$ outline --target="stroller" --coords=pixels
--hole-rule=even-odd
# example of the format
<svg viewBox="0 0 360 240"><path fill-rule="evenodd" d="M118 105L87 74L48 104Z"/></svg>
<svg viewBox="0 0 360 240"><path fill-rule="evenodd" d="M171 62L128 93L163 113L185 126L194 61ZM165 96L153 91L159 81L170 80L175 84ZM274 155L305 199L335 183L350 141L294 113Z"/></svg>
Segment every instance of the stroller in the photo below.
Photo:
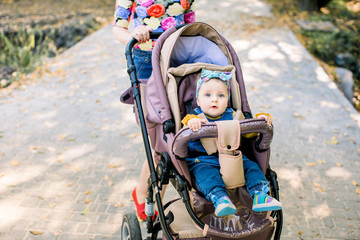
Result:
<svg viewBox="0 0 360 240"><path fill-rule="evenodd" d="M187 155L189 142L197 139L218 137L218 126L214 123L206 123L198 132L194 132L187 127L181 128L181 119L196 107L195 94L196 81L202 69L228 71L232 72L230 107L243 112L243 120L237 121L241 134L258 133L257 137L247 139L240 136L241 140L240 150L250 159L258 163L270 183L270 191L272 196L279 200L279 190L276 173L269 166L270 146L273 134L273 128L260 119L253 119L247 100L241 67L237 56L230 43L212 27L204 23L196 22L184 26L174 27L166 31L159 36L151 35L152 38L158 38L153 50L152 59L153 72L148 80L137 79L132 56L132 49L137 41L133 39L126 48L126 55L131 83L132 87L122 94L120 100L125 103L134 104L136 118L141 128L150 174L148 182L148 196L146 200L146 211L147 215L146 226L149 240L156 240L161 230L164 239L272 239L280 239L282 227L282 211L264 212L252 212L252 199L244 186L229 189L228 194L238 210L235 214L224 217L217 217L214 213L214 208L212 203L206 200L197 187L189 172L185 159ZM143 239L135 211L124 214L121 230L122 239ZM160 192L169 182L173 185L180 197L169 201L164 204ZM155 203L158 211L158 216L153 219Z"/></svg>

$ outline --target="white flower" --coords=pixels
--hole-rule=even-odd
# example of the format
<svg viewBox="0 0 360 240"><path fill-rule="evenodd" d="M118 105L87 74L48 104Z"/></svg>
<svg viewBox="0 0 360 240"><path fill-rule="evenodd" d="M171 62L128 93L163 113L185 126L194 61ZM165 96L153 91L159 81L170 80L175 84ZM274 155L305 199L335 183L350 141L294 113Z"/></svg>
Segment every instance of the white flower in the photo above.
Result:
<svg viewBox="0 0 360 240"><path fill-rule="evenodd" d="M126 9L129 9L132 5L132 1L128 0L117 0L118 7L119 6L120 6Z"/></svg>
<svg viewBox="0 0 360 240"><path fill-rule="evenodd" d="M184 11L184 10L182 6L178 3L176 3L172 4L172 5L168 7L167 11L168 15L173 16L177 16L185 12Z"/></svg>
<svg viewBox="0 0 360 240"><path fill-rule="evenodd" d="M129 22L126 20L118 20L115 25L121 27L128 28Z"/></svg>
<svg viewBox="0 0 360 240"><path fill-rule="evenodd" d="M160 20L158 18L152 17L150 18L146 18L144 19L144 23L149 27L154 30L158 28L160 25Z"/></svg>
<svg viewBox="0 0 360 240"><path fill-rule="evenodd" d="M152 44L152 40L151 39L146 42L139 45L139 47L140 49L145 51L149 50L153 48Z"/></svg>

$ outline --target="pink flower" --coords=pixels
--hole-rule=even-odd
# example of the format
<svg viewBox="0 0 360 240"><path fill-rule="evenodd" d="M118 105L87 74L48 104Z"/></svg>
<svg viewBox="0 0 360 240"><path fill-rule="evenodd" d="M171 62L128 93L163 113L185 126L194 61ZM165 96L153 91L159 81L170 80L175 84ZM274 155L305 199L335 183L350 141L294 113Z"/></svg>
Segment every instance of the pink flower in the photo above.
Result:
<svg viewBox="0 0 360 240"><path fill-rule="evenodd" d="M190 13L185 13L184 15L184 19L186 23L190 23L195 22L195 13L193 12L188 12Z"/></svg>
<svg viewBox="0 0 360 240"><path fill-rule="evenodd" d="M154 0L139 0L140 5L144 7L149 7L152 3L153 5Z"/></svg>
<svg viewBox="0 0 360 240"><path fill-rule="evenodd" d="M169 17L165 19L161 22L161 27L165 30L167 30L172 27L176 25L175 19L173 17Z"/></svg>

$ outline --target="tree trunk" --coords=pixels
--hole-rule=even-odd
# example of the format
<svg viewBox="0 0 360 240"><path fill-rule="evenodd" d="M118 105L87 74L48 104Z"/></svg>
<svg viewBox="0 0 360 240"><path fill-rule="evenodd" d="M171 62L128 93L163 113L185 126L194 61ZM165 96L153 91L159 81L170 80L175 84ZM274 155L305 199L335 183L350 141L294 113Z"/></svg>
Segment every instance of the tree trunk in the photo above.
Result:
<svg viewBox="0 0 360 240"><path fill-rule="evenodd" d="M321 7L322 7L329 3L332 0L298 0L298 9L301 11L319 11Z"/></svg>

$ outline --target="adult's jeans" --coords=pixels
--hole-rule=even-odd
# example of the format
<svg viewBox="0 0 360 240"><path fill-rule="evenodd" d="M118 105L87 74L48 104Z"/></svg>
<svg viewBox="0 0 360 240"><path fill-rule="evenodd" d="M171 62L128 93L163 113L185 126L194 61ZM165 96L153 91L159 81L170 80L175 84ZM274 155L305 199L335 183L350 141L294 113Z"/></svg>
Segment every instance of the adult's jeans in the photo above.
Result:
<svg viewBox="0 0 360 240"><path fill-rule="evenodd" d="M150 75L151 77L152 69L152 63L151 61L152 51L145 51L135 48L133 48L133 56L134 62L136 69L137 78L140 79L149 79Z"/></svg>

